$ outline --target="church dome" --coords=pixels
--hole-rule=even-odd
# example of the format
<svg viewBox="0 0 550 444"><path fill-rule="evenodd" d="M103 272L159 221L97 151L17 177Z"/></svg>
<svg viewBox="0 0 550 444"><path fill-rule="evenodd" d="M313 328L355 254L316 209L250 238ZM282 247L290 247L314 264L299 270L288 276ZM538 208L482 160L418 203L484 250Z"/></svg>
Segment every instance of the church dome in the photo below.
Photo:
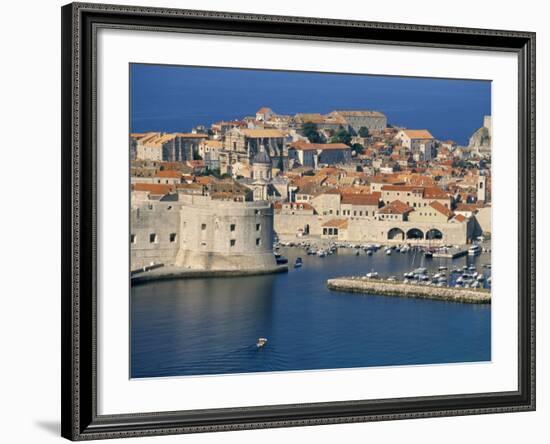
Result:
<svg viewBox="0 0 550 444"><path fill-rule="evenodd" d="M271 164L271 160L268 154L263 146L260 146L260 148L258 152L254 157L252 161L253 164Z"/></svg>

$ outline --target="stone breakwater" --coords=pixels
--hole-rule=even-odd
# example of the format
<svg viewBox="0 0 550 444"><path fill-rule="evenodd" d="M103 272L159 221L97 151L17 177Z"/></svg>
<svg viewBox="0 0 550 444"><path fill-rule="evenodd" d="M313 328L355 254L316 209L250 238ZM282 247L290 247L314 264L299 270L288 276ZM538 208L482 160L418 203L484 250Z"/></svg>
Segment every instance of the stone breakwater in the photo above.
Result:
<svg viewBox="0 0 550 444"><path fill-rule="evenodd" d="M391 282L360 277L343 277L327 280L327 287L331 290L346 292L351 292L364 293L376 295L393 296L426 299L454 302L478 304L487 304L491 303L491 295L490 290L484 289L474 289L426 286L414 284L409 284L398 282Z"/></svg>

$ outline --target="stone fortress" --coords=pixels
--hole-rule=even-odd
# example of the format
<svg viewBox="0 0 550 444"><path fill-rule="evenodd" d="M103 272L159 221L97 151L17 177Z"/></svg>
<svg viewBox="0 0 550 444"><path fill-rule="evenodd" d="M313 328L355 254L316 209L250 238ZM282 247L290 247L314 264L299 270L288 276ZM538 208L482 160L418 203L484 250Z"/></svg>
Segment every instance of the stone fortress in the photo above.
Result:
<svg viewBox="0 0 550 444"><path fill-rule="evenodd" d="M155 264L162 264L183 270L226 271L246 269L250 272L269 272L277 270L277 266L273 251L273 209L268 201L254 201L249 191L240 188L229 190L218 190L214 187L197 193L176 192L168 193L158 200L133 201L130 216L131 235L130 233L132 271Z"/></svg>

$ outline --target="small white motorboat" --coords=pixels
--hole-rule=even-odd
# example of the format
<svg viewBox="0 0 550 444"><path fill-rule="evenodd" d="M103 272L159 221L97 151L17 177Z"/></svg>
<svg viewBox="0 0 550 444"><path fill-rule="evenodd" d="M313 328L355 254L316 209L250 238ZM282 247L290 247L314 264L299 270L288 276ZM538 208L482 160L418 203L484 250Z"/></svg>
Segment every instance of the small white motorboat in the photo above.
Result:
<svg viewBox="0 0 550 444"><path fill-rule="evenodd" d="M259 337L261 338L258 338L256 344L257 348L260 348L265 346L268 341L268 339L263 337Z"/></svg>

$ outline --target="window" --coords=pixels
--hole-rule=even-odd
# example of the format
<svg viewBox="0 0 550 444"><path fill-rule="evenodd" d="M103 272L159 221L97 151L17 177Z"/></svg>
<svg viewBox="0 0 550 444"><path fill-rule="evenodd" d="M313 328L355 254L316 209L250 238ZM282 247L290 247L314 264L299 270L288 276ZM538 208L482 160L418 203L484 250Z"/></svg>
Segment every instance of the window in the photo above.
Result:
<svg viewBox="0 0 550 444"><path fill-rule="evenodd" d="M149 237L149 242L152 243L157 243L158 241L158 237L155 233L151 233Z"/></svg>
<svg viewBox="0 0 550 444"><path fill-rule="evenodd" d="M204 224L201 224L201 230L204 231L206 230L206 224L202 223Z"/></svg>
<svg viewBox="0 0 550 444"><path fill-rule="evenodd" d="M260 231L261 229L261 224L257 223L259 224L256 224L256 231Z"/></svg>
<svg viewBox="0 0 550 444"><path fill-rule="evenodd" d="M172 243L176 242L177 238L177 234L175 233L170 233L169 237L169 241Z"/></svg>
<svg viewBox="0 0 550 444"><path fill-rule="evenodd" d="M235 239L231 239L230 241L230 245L231 247L235 246L236 242L236 241Z"/></svg>
<svg viewBox="0 0 550 444"><path fill-rule="evenodd" d="M132 244L136 244L136 236L135 234L131 234L130 237L130 243Z"/></svg>
<svg viewBox="0 0 550 444"><path fill-rule="evenodd" d="M256 238L256 246L260 246L261 244L261 240L260 238Z"/></svg>
<svg viewBox="0 0 550 444"><path fill-rule="evenodd" d="M234 232L236 227L236 225L234 224L230 224L230 231Z"/></svg>

